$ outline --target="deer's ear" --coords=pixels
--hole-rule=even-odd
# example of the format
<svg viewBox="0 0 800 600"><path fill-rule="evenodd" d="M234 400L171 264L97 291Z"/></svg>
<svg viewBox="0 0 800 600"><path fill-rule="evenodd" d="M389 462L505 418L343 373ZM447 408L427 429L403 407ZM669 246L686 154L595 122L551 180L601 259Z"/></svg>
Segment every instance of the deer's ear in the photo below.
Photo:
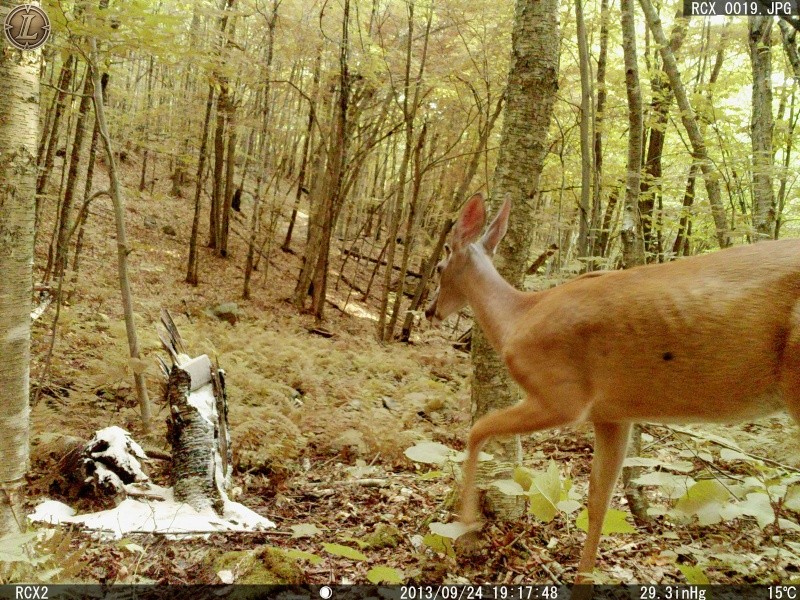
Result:
<svg viewBox="0 0 800 600"><path fill-rule="evenodd" d="M455 225L453 239L453 246L456 251L465 246L475 241L479 236L485 224L486 216L484 199L482 193L475 193L465 204Z"/></svg>
<svg viewBox="0 0 800 600"><path fill-rule="evenodd" d="M488 254L494 254L496 247L505 235L507 231L511 205L511 200L507 198L482 238L481 242Z"/></svg>

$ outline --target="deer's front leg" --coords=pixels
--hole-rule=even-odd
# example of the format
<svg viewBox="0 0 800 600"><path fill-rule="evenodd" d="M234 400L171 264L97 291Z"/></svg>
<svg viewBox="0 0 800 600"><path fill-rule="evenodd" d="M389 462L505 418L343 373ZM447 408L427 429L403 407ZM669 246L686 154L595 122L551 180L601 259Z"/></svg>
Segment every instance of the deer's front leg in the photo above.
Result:
<svg viewBox="0 0 800 600"><path fill-rule="evenodd" d="M545 429L567 425L576 421L578 417L573 410L557 412L533 396L529 396L526 400L514 406L492 412L479 419L472 428L469 435L467 447L467 457L464 463L461 520L464 524L472 525L480 521L480 512L478 508L478 497L476 487L476 477L478 454L485 442L492 437L506 435L529 433Z"/></svg>

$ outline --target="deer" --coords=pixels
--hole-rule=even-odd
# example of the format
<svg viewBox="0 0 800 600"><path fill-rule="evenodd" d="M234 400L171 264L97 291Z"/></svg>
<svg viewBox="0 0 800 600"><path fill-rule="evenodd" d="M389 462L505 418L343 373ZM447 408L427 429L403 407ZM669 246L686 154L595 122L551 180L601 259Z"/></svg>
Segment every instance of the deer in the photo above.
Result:
<svg viewBox="0 0 800 600"><path fill-rule="evenodd" d="M473 425L468 435L463 472L460 521L471 531L481 528L476 473L479 450L489 438L592 423L595 437L587 503L589 524L577 571L577 582L585 581L596 565L602 525L623 465L632 424L646 422L673 423L749 421L784 410L800 422L800 240L767 241L745 246L738 246L662 264L645 265L619 271L590 272L546 291L518 291L499 274L492 261L496 249L506 233L512 204L507 198L482 236L487 214L483 194L470 196L459 214L443 259L437 264L438 284L424 315L435 326L469 304L479 326L525 395L521 403L483 415Z"/></svg>

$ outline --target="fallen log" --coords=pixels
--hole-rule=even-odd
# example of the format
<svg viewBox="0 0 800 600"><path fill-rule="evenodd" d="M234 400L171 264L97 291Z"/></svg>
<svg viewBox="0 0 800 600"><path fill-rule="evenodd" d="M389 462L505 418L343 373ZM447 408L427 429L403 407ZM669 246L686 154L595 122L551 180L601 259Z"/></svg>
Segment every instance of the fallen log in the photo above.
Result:
<svg viewBox="0 0 800 600"><path fill-rule="evenodd" d="M343 249L342 252L347 255L351 255L359 260L364 259L373 263L378 263L383 266L387 266L387 260L379 260L372 257L353 250ZM415 278L420 278L423 276L418 272L407 269L406 272L407 275ZM401 271L401 267L393 264L393 269L397 271Z"/></svg>

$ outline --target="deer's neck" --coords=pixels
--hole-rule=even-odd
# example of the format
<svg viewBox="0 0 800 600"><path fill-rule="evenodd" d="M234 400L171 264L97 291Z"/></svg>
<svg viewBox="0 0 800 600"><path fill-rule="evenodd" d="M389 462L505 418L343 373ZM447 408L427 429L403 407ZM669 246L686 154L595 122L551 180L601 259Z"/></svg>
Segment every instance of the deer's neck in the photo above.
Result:
<svg viewBox="0 0 800 600"><path fill-rule="evenodd" d="M490 343L496 351L500 351L509 335L516 327L517 318L528 305L527 299L529 295L516 289L501 276L486 253L472 246L468 278L470 284L465 291L468 301L481 328Z"/></svg>

